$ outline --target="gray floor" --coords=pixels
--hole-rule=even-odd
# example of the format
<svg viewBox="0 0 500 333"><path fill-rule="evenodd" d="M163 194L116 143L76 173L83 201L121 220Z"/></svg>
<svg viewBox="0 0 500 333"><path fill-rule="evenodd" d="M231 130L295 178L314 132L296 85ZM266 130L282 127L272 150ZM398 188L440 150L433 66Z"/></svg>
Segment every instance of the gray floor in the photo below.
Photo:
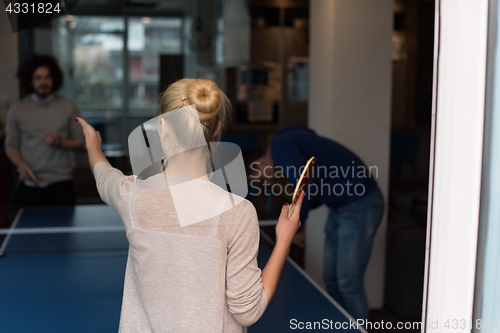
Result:
<svg viewBox="0 0 500 333"><path fill-rule="evenodd" d="M398 332L419 333L421 330L417 328L413 329L396 329L398 321L399 322L407 323L406 324L409 328L411 323L412 325L419 320L417 319L409 321L401 320L394 314L390 310L386 309L382 309L378 310L371 310L370 312L369 321L373 323L376 328L375 323L379 323L384 322L384 326L387 327L386 323L389 322L392 324L393 329L381 329L383 328L377 329L373 328L367 332L387 333L392 332Z"/></svg>

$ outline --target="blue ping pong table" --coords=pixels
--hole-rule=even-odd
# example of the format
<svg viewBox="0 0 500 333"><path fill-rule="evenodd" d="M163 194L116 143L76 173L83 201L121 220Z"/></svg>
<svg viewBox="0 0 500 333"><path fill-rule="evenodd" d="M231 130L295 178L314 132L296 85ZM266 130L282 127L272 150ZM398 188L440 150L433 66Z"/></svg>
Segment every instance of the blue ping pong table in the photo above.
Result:
<svg viewBox="0 0 500 333"><path fill-rule="evenodd" d="M34 208L21 210L10 229L19 232L7 234L0 250L0 312L1 332L7 333L80 332L118 332L128 245L121 220L116 212L106 205L90 205L68 208ZM248 332L283 332L294 331L304 324L317 322L334 327L335 323L349 322L352 317L327 294L292 260L288 259L286 263L274 298L259 321L248 328ZM262 232L258 258L259 266L263 268L273 250L272 241ZM350 328L346 330L366 332L363 328L358 329ZM107 230L91 231L104 225ZM41 234L39 227L44 229Z"/></svg>

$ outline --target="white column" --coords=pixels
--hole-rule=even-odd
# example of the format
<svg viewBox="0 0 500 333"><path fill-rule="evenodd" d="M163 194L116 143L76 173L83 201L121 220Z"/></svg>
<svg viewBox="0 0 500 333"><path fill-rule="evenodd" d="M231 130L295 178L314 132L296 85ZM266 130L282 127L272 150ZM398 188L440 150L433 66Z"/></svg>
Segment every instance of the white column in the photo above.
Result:
<svg viewBox="0 0 500 333"><path fill-rule="evenodd" d="M423 319L425 326L423 331L448 332L451 327L454 332L470 332L473 307L480 204L486 83L488 28L488 0L442 0L436 2L436 16L438 20L435 51L434 92L433 119L433 150L431 154L431 168L430 203L427 235L426 280L424 291L424 300Z"/></svg>
<svg viewBox="0 0 500 333"><path fill-rule="evenodd" d="M377 166L379 173L377 181L384 195L387 206L388 190L391 100L391 42L393 18L393 0L312 0L310 11L310 92L308 122L310 127L320 135L331 138L351 149L369 166ZM371 309L383 307L385 259L386 216L376 235L371 258L365 277L365 285ZM327 210L323 209L312 214L307 229L306 270L315 279L322 282L322 252L324 241L323 231Z"/></svg>

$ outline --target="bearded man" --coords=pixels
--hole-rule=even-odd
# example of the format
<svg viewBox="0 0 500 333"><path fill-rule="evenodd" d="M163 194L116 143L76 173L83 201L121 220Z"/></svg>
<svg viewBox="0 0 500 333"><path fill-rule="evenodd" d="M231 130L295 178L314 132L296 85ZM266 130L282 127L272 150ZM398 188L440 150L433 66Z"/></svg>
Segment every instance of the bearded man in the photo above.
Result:
<svg viewBox="0 0 500 333"><path fill-rule="evenodd" d="M18 169L20 175L17 199L20 207L54 205L74 205L75 198L72 180L72 172L74 168L74 163L71 155L73 150L78 150L84 148L84 137L81 128L74 118L80 116L80 111L73 102L57 94L62 85L63 79L63 73L55 58L45 55L33 55L22 62L18 69L17 76L20 81L22 89L29 95L11 107L7 120L5 147L10 160Z"/></svg>

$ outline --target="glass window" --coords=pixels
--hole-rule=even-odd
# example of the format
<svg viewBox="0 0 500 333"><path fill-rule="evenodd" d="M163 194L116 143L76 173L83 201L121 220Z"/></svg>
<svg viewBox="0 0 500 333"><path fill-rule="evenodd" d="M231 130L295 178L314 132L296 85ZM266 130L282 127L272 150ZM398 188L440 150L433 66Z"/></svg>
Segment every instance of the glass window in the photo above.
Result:
<svg viewBox="0 0 500 333"><path fill-rule="evenodd" d="M156 107L159 93L160 69L160 56L167 54L181 54L182 48L182 19L178 18L163 18L135 17L129 19L128 41L129 61L129 106L131 110L136 110L145 109L150 110Z"/></svg>
<svg viewBox="0 0 500 333"><path fill-rule="evenodd" d="M485 133L484 142L480 223L478 245L478 252L475 291L474 318L473 333L482 332L498 332L500 323L500 290L499 286L500 276L500 53L498 49L500 42L500 27L497 23L500 16L500 7L494 5L496 20L491 20L488 33L491 37L488 42L489 62L487 70L491 78L487 83L487 100L491 101L486 110L485 117Z"/></svg>
<svg viewBox="0 0 500 333"><path fill-rule="evenodd" d="M101 127L104 143L119 143L126 147L129 132L132 125L141 123L155 115L160 91L160 59L162 55L183 55L183 42L184 26L182 17L134 17L78 15L66 15L53 21L51 30L47 32L37 27L37 53L51 53L59 60L66 79L60 93L77 104L85 118L92 124ZM129 87L125 93L125 84ZM44 51L47 47L51 52Z"/></svg>

